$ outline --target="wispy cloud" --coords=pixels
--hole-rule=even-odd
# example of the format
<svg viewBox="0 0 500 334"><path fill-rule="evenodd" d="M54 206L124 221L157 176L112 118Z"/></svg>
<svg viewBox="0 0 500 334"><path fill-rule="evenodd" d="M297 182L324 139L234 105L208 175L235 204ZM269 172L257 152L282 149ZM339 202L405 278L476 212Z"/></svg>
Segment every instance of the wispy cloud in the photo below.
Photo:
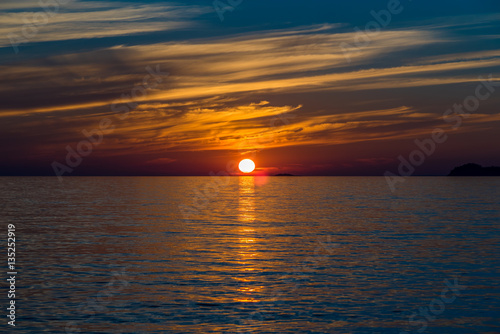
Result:
<svg viewBox="0 0 500 334"><path fill-rule="evenodd" d="M453 52L429 56L418 56L418 50L455 41L444 33L429 27L382 31L372 36L370 44L351 55L351 63L347 63L339 43L353 41L354 33L337 31L338 25L317 25L306 27L184 41L138 45L119 45L77 53L67 53L1 66L0 88L2 128L11 129L13 124L25 134L19 146L40 142L36 154L53 151L55 146L80 140L81 129L93 127L103 116L114 117L110 106L119 99L122 103L133 102L138 105L125 120L116 123L116 131L106 137L106 145L100 147L94 156L114 156L129 153L135 148L145 155L166 152L227 150L244 152L272 148L305 145L328 145L383 140L406 139L428 134L432 128L443 123L439 113L420 109L395 96L389 105L379 102L368 92L409 88L425 88L478 82L476 71L487 71L500 67L500 49ZM195 24L189 19L209 10L201 7L179 7L172 5L129 5L101 2L88 3L74 2L42 29L35 40L41 41L108 36L178 28ZM328 108L315 109L311 97L302 104L273 99L281 94L334 94L337 99L356 91L359 99L341 107L336 106L334 100ZM120 97L142 83L146 66L157 65L171 74L158 88L149 90L147 96L134 99ZM498 114L477 113L460 132L479 131L500 120ZM20 13L6 11L3 35L15 28ZM164 165L174 163L174 159L160 157L147 160L149 165ZM277 126L270 124L279 115L293 116L293 121ZM383 163L388 161L374 158L366 163ZM91 7L81 12L76 8L83 5ZM365 107L353 107L362 101ZM6 6L14 7L11 1Z"/></svg>
<svg viewBox="0 0 500 334"><path fill-rule="evenodd" d="M122 2L78 1L74 0L55 7L50 7L46 10L40 6L39 2L28 1L20 2L14 2L10 1L0 4L0 20L2 24L0 28L0 47L10 47L12 39L25 39L27 43L109 37L161 31L176 30L196 26L194 18L211 11L210 7L190 6L184 6L173 4L138 4ZM27 37L24 31L28 32Z"/></svg>
<svg viewBox="0 0 500 334"><path fill-rule="evenodd" d="M428 31L391 31L381 32L369 47L351 56L358 67L347 66L342 51L337 47L340 41L352 39L351 32L343 34L321 31L316 27L301 31L294 28L293 34L285 31L269 32L262 36L253 34L213 40L131 46L121 46L75 54L56 56L44 60L1 68L5 79L0 81L0 88L4 93L24 87L36 97L38 91L41 97L35 107L24 106L16 100L14 108L9 108L9 103L4 103L3 116L26 113L64 111L109 105L128 87L141 82L145 66L159 64L170 73L169 82L149 94L142 102L157 101L191 100L223 95L267 93L278 92L347 91L440 85L477 81L474 75L457 75L456 71L495 67L500 65L499 50L490 50L487 58L470 53L447 55L433 58L417 59L410 63L393 66L386 64L371 65L376 60L384 59L403 50L410 50L438 43L443 39ZM61 95L59 99L44 99L43 91L49 88ZM45 84L41 87L39 83L47 77Z"/></svg>

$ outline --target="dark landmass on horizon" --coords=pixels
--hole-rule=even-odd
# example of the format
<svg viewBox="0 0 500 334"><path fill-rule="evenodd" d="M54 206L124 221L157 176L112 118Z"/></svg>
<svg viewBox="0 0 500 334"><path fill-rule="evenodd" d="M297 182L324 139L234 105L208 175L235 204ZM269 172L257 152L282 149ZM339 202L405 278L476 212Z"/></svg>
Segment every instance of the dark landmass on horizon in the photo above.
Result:
<svg viewBox="0 0 500 334"><path fill-rule="evenodd" d="M473 163L469 163L455 168L447 175L450 176L500 176L500 167L494 166L488 167L484 167L478 164Z"/></svg>

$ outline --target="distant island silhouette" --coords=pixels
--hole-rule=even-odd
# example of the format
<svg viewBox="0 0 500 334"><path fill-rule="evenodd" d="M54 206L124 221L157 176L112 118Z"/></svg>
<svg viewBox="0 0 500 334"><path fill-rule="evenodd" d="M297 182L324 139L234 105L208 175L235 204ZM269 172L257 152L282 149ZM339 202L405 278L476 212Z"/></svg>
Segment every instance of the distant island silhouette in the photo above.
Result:
<svg viewBox="0 0 500 334"><path fill-rule="evenodd" d="M296 176L292 174L283 173L281 174L276 174L273 176Z"/></svg>
<svg viewBox="0 0 500 334"><path fill-rule="evenodd" d="M450 176L500 176L500 167L493 166L489 167L484 167L478 164L473 163L469 163L455 168L447 175Z"/></svg>

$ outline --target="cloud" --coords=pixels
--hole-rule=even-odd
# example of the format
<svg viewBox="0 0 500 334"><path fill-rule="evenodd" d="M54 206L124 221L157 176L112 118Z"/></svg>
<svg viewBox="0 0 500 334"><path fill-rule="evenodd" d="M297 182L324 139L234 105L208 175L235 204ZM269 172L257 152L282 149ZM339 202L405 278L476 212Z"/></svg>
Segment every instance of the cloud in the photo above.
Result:
<svg viewBox="0 0 500 334"><path fill-rule="evenodd" d="M451 63L439 65L406 66L357 70L348 67L338 43L349 38L344 34L332 33L314 28L293 31L294 35L285 31L270 32L264 35L248 35L203 41L162 43L150 45L121 46L75 54L55 56L42 60L1 68L4 76L0 84L3 93L23 87L31 93L35 108L26 107L16 99L9 103L9 97L5 95L3 116L16 114L15 109L8 110L9 105L29 113L87 108L108 105L126 90L141 82L146 72L145 67L157 64L170 72L168 83L149 93L146 99L152 101L188 100L223 95L259 92L334 90L354 89L364 81L371 83L377 79L407 74L424 73L482 66L478 63ZM436 43L430 33L415 31L388 31L380 34L375 44L355 57L358 63L368 62L374 57L381 57L395 49L409 48ZM61 94L61 99L47 98L45 90ZM48 84L43 86L38 85L42 80Z"/></svg>
<svg viewBox="0 0 500 334"><path fill-rule="evenodd" d="M171 74L165 83L139 100L166 103L178 100L188 101L213 97L285 92L353 91L457 84L477 81L477 77L464 71L500 67L500 50L495 50L468 52L419 58L415 57L405 63L387 61L402 52L408 52L444 42L451 43L445 37L431 30L386 30L372 36L370 44L351 54L351 63L347 63L339 43L353 40L355 33L338 33L335 25L322 25L257 33L251 33L201 40L128 46L120 45L108 48L78 53L54 56L44 59L1 67L3 77L0 81L0 87L4 105L1 117L42 112L71 111L109 105L119 97L141 83L146 72L145 67L158 64ZM153 8L140 6L139 8L113 8L118 13L117 20L144 15L145 11L158 11ZM20 98L14 98L10 93L18 94L23 91L29 91L32 97L30 101L19 102ZM58 94L58 98L48 97L47 91ZM457 70L465 73L457 75Z"/></svg>
<svg viewBox="0 0 500 334"><path fill-rule="evenodd" d="M172 4L136 4L124 2L72 1L54 6L55 0L52 2L48 1L43 3L52 4L45 9L37 2L28 1L22 2L9 2L0 4L5 11L0 14L0 20L3 24L0 28L0 47L10 47L12 41L23 44L41 42L121 36L128 36L134 34L181 29L195 26L194 18L212 10L210 8L197 6L183 6Z"/></svg>
<svg viewBox="0 0 500 334"><path fill-rule="evenodd" d="M337 25L321 25L220 37L129 46L124 45L56 55L1 66L0 89L2 128L12 138L12 129L24 134L23 144L39 143L38 152L44 154L82 139L81 130L94 128L103 117L112 117L117 128L96 152L96 156L113 156L134 153L155 155L164 152L191 152L225 150L244 152L254 152L262 149L306 145L332 145L381 140L412 139L429 133L434 127L443 124L439 112L419 109L398 96L382 103L368 92L407 88L443 86L478 82L476 71L500 67L500 50L456 52L422 57L415 55L401 60L399 55L450 42L446 36L431 29L386 30L372 36L370 44L351 54L351 63L347 62L339 43L352 41L354 33L336 31ZM127 6L121 7L105 3L95 3L93 21L78 22L90 14L75 10L58 14L53 27L40 33L41 40L55 40L93 35L92 28L83 35L72 29L86 24L101 27L105 34L129 34L119 25L131 23L127 28L140 33L142 24L151 19L156 20L177 10L181 13L174 21L190 25L189 17L199 15L204 9L169 6L160 14L159 5ZM157 87L136 98L129 97L133 89L142 85L148 69L157 65L168 74ZM498 121L498 115L477 114L461 131L477 131L488 126L488 122ZM119 120L110 108L115 102L137 104L126 120ZM314 109L315 98L319 93L332 95L329 107ZM284 93L288 99L304 93L307 103L282 102ZM174 161L169 158L148 159L147 164L166 164ZM344 95L357 92L357 98L338 106ZM104 28L108 16L113 16L112 28ZM72 25L74 18L76 25L60 31L56 26ZM160 30L161 21L147 27Z"/></svg>

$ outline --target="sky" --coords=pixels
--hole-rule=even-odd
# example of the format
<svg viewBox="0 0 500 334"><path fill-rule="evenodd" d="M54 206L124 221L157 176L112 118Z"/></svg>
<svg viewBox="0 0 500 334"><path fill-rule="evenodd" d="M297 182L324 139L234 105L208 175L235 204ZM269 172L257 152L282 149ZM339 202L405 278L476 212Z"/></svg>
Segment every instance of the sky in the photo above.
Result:
<svg viewBox="0 0 500 334"><path fill-rule="evenodd" d="M193 175L234 174L234 163L249 157L257 163L256 174L346 175L445 175L454 167L471 161L485 166L500 165L500 4L498 0L469 1L377 0L363 1L277 0L163 1L1 0L0 15L0 175Z"/></svg>

